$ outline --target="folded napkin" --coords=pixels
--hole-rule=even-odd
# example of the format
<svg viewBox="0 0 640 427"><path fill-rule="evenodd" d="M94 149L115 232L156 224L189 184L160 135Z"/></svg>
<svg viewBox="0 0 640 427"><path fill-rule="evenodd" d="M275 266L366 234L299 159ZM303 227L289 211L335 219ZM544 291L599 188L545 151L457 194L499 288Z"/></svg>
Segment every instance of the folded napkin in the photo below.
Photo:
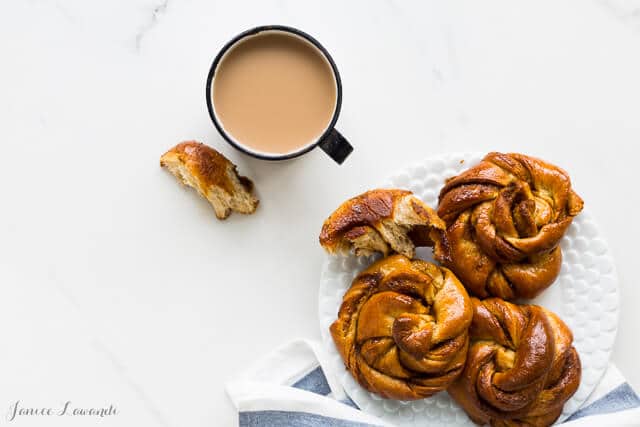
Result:
<svg viewBox="0 0 640 427"><path fill-rule="evenodd" d="M320 426L343 427L386 426L391 425L377 417L363 413L345 393L336 377L323 370L323 366L328 366L327 357L319 343L305 340L297 340L282 346L258 361L239 378L228 383L225 389L239 413L239 425L268 427L305 426L311 427ZM640 426L640 399L615 366L610 365L599 384L586 402L562 426L577 427L610 425L621 426Z"/></svg>

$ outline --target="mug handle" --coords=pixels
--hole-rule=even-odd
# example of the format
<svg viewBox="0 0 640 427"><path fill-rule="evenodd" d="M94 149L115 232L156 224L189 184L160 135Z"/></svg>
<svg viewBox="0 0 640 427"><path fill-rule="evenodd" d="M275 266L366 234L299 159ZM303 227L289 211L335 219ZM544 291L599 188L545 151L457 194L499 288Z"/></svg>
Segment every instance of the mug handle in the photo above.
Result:
<svg viewBox="0 0 640 427"><path fill-rule="evenodd" d="M349 142L336 130L332 129L319 144L320 148L336 162L341 165L350 154L353 150L353 148Z"/></svg>

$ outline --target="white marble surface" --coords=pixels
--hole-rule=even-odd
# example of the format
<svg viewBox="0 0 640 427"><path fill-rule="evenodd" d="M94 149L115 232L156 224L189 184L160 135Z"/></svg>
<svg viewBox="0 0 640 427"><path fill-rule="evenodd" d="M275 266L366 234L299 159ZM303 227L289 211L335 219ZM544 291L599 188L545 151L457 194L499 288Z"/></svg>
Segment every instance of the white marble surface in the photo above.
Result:
<svg viewBox="0 0 640 427"><path fill-rule="evenodd" d="M20 417L8 425L201 426L233 425L237 418L223 391L223 383L264 352L293 337L318 338L317 291L322 253L315 240L322 220L341 200L362 190L409 161L440 151L516 150L540 156L569 169L577 189L598 220L614 252L621 282L622 314L613 358L635 387L640 388L637 335L639 290L634 275L640 233L634 219L640 203L633 186L640 141L640 4L636 1L443 2L395 1L244 1L178 0L160 1L4 0L0 17L0 124L3 158L0 177L3 183L0 216L0 326L4 343L0 356L0 414L18 399L24 407L59 407L68 400L78 407L115 405L119 414L99 420L82 417ZM344 86L343 112L338 127L357 149L342 167L334 164L318 150L297 161L275 164L247 158L224 143L209 121L204 102L204 81L212 58L225 40L250 26L282 22L311 32L330 50L341 72ZM158 165L159 155L179 140L200 139L225 153L256 181L262 202L256 215L217 222L206 203L180 187Z"/></svg>

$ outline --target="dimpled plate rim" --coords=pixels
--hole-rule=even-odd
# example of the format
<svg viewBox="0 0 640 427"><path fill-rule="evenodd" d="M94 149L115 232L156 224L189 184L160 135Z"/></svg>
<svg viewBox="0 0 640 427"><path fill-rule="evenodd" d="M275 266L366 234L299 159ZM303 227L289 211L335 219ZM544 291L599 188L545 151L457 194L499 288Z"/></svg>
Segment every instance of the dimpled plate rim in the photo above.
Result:
<svg viewBox="0 0 640 427"><path fill-rule="evenodd" d="M594 389L607 368L618 325L619 297L618 280L612 255L587 205L575 219L561 243L563 254L562 269L556 282L530 303L542 305L558 314L573 331L574 341L582 362L582 378L578 390L566 404L557 423L562 422L578 409ZM344 294L357 274L378 257L326 256L322 269L319 292L319 319L323 344L329 355L330 364L327 368L336 374L348 395L364 411L396 425L474 426L463 411L444 391L430 398L416 401L397 401L384 399L363 389L346 370L329 333L329 326L335 319ZM445 180L478 163L483 155L478 153L447 153L427 158L420 162L400 170L376 187L396 187L409 189L432 207L436 207L438 193ZM417 257L432 261L431 250L422 248L417 251Z"/></svg>

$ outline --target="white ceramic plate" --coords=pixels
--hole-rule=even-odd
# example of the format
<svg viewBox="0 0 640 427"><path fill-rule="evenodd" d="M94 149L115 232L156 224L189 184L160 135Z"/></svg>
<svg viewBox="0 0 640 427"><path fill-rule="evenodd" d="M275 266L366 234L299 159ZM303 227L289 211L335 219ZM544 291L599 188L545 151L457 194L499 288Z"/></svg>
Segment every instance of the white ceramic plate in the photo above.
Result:
<svg viewBox="0 0 640 427"><path fill-rule="evenodd" d="M596 386L606 369L617 330L619 299L617 277L611 254L587 206L574 220L566 235L562 240L563 262L561 272L556 282L532 302L548 308L560 316L573 331L574 343L582 361L582 377L579 389L565 405L559 422L565 419L579 408ZM470 426L474 425L444 391L428 399L406 402L383 399L367 391L357 384L345 368L328 331L330 325L335 319L344 294L357 274L372 262L375 258L337 257L327 256L322 269L319 297L319 318L323 342L330 355L331 363L330 369L337 373L346 392L362 410L397 425L425 425ZM437 196L446 179L479 162L483 155L470 153L448 153L432 157L398 172L376 187L396 187L410 190L432 207L437 207ZM416 256L428 260L432 260L430 248L420 248Z"/></svg>

